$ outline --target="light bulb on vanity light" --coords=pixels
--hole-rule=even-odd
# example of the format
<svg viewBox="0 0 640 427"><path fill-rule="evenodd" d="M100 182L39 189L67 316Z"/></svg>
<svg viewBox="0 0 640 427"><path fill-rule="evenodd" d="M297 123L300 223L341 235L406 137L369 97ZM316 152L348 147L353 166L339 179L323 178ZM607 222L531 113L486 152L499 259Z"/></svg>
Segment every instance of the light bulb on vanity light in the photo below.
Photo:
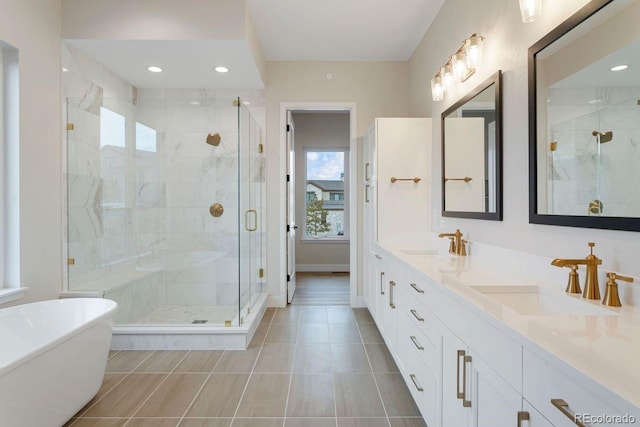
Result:
<svg viewBox="0 0 640 427"><path fill-rule="evenodd" d="M444 100L444 94L445 90L440 72L438 72L435 77L431 79L431 83L432 99L436 102Z"/></svg>
<svg viewBox="0 0 640 427"><path fill-rule="evenodd" d="M441 68L440 73L445 90L450 90L454 86L455 76L454 78L453 67L450 60L445 66Z"/></svg>
<svg viewBox="0 0 640 427"><path fill-rule="evenodd" d="M475 33L470 36L470 38L466 40L465 45L465 49L467 64L468 69L476 69L480 63L482 58L482 50L484 38Z"/></svg>
<svg viewBox="0 0 640 427"><path fill-rule="evenodd" d="M525 23L529 23L534 21L541 16L542 0L519 0L520 9L521 13L522 21Z"/></svg>
<svg viewBox="0 0 640 427"><path fill-rule="evenodd" d="M456 54L453 55L451 60L452 62L453 70L455 78L460 81L463 81L468 72L466 54L463 50L459 50Z"/></svg>

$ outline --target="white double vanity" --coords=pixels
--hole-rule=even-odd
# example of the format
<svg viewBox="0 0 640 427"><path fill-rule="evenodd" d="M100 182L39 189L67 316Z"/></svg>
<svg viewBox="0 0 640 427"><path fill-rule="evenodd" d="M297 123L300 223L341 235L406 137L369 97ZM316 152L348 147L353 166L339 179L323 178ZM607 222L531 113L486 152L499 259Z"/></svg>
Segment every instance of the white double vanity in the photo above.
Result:
<svg viewBox="0 0 640 427"><path fill-rule="evenodd" d="M471 242L467 257L447 253L449 241L423 231L428 227L430 173L424 167L430 164L431 119L377 119L364 139L364 294L366 303L428 426L463 427L640 425L640 372L636 367L640 359L640 313L633 307L614 308L564 293L567 270L550 266L550 259L515 252Z"/></svg>

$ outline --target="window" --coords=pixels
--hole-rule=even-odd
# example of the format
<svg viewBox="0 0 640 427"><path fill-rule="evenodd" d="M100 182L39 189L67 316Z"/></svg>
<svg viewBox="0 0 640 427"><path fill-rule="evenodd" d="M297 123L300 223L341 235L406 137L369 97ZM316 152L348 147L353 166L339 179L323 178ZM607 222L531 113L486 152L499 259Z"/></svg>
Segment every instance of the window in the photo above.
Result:
<svg viewBox="0 0 640 427"><path fill-rule="evenodd" d="M19 157L19 110L18 106L19 92L19 53L17 49L0 40L0 166L4 172L0 176L0 233L2 243L0 247L0 304L21 298L24 292L20 287L19 259L20 242Z"/></svg>
<svg viewBox="0 0 640 427"><path fill-rule="evenodd" d="M348 238L348 231L346 227L348 223L348 202L347 197L348 185L346 176L348 152L345 148L324 150L318 149L305 149L305 171L306 193L304 239L335 239L342 240Z"/></svg>
<svg viewBox="0 0 640 427"><path fill-rule="evenodd" d="M151 152L153 153L157 152L157 131L154 129L140 123L136 121L136 150L141 151Z"/></svg>

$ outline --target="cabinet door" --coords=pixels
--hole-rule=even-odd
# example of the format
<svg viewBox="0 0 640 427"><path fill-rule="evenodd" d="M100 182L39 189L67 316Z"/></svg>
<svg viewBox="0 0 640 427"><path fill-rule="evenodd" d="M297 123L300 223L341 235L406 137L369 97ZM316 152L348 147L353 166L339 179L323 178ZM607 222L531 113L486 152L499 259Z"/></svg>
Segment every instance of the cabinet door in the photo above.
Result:
<svg viewBox="0 0 640 427"><path fill-rule="evenodd" d="M445 327L441 325L442 373L442 427L464 427L468 425L469 413L468 407L464 407L464 401L463 397L468 388L469 380L465 374L465 358L468 350L465 344ZM500 424L494 424L495 427Z"/></svg>
<svg viewBox="0 0 640 427"><path fill-rule="evenodd" d="M471 353L467 366L467 373L471 372L471 392L467 395L472 416L472 427L514 426L518 424L518 415L521 410L522 402L522 397L488 365L482 359Z"/></svg>
<svg viewBox="0 0 640 427"><path fill-rule="evenodd" d="M385 278L385 288L386 296L384 308L385 310L385 329L384 338L390 352L394 354L397 350L398 322L398 304L397 306L399 285L403 279L404 269L397 267L390 259L386 264L387 271Z"/></svg>

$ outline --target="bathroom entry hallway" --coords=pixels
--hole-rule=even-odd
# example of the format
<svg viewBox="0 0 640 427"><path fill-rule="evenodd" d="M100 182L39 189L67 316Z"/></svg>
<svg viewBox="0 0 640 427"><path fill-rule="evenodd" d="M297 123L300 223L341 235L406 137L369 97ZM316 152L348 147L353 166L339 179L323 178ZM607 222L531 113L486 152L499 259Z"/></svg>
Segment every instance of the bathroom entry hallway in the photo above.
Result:
<svg viewBox="0 0 640 427"><path fill-rule="evenodd" d="M347 272L296 272L297 279L296 290L291 305L297 306L306 305L349 305L350 301L350 274Z"/></svg>
<svg viewBox="0 0 640 427"><path fill-rule="evenodd" d="M282 308L268 308L247 350L235 351L111 351L102 387L96 396L63 427L379 427L427 427L397 366L367 309L344 306L289 306Z"/></svg>

